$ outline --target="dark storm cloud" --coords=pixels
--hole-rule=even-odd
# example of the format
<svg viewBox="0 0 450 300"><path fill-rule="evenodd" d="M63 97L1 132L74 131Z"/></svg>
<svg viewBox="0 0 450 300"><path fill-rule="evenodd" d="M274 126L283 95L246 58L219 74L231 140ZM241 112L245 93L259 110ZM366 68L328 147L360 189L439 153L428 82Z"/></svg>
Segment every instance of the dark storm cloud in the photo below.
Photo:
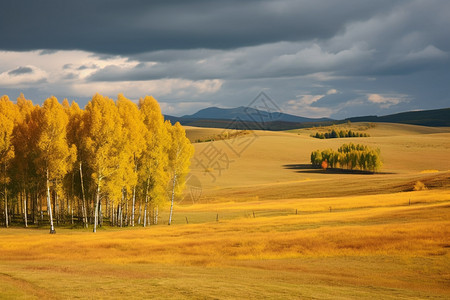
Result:
<svg viewBox="0 0 450 300"><path fill-rule="evenodd" d="M8 50L52 49L78 49L109 54L121 54L140 53L165 49L193 49L197 48L228 49L281 41L297 41L329 38L343 30L348 23L369 18L390 9L403 1L367 1L355 0L293 1L289 0L271 1L237 1L208 1L204 0L190 1L152 1L136 0L128 1L106 0L92 1L88 0L68 1L48 0L38 1L30 0L26 1L6 0L0 2L0 27L2 34L1 49Z"/></svg>
<svg viewBox="0 0 450 300"><path fill-rule="evenodd" d="M41 57L51 63L51 55L60 55L58 70L63 70L63 75L52 76L56 82L59 76L65 80L64 85L54 82L51 88L63 86L68 90L82 95L83 88L120 86L134 88L140 86L145 92L149 81L171 79L187 79L184 93L172 92L170 86L156 98L166 103L202 102L218 106L232 107L246 105L263 89L286 111L306 116L330 116L336 118L372 114L385 114L414 109L429 109L449 106L450 58L450 0L316 0L254 0L137 1L100 0L60 1L19 1L5 0L0 2L0 50L40 50ZM19 84L21 76L13 76L18 65L32 66L35 71L47 71L45 63L34 68L33 63L18 62L0 71L0 83ZM188 84L211 79L220 80L220 88L211 93L191 94ZM84 59L76 61L72 52L57 50L85 50L93 61ZM183 113L193 113L186 104Z"/></svg>
<svg viewBox="0 0 450 300"><path fill-rule="evenodd" d="M450 26L450 1L426 1L392 2L386 3L378 2L378 10L373 9L370 15L353 16L341 22L341 26L330 37L316 33L321 27L325 33L329 22L339 19L339 11L349 7L345 1L340 2L341 9L325 9L320 5L326 2L315 2L314 9L324 9L320 13L315 10L315 19L327 25L318 26L311 16L300 22L306 22L305 26L315 38L310 40L281 41L287 36L283 31L284 14L289 8L293 11L299 1L285 2L281 1L272 7L272 14L276 15L278 4L285 3L285 7L278 8L280 25L273 27L279 30L278 41L272 42L269 33L265 43L234 49L188 49L153 51L130 55L130 60L141 62L136 68L112 66L100 70L88 79L94 81L134 81L176 77L195 80L212 78L229 79L294 77L321 72L327 72L337 76L399 76L432 69L450 67L450 47L447 30ZM254 35L265 35L261 31L255 31ZM288 31L297 32L294 25ZM260 5L254 4L256 10L261 10ZM216 35L220 36L224 31L218 30ZM310 8L303 3L305 11ZM148 65L142 62L153 62ZM239 36L239 29L235 34ZM252 13L246 17L251 18Z"/></svg>
<svg viewBox="0 0 450 300"><path fill-rule="evenodd" d="M15 76L24 74L33 73L33 69L29 67L19 67L15 69L8 72L9 75Z"/></svg>
<svg viewBox="0 0 450 300"><path fill-rule="evenodd" d="M349 65L361 64L365 62L372 51L365 49L353 48L335 53L329 53L316 44L284 42L277 43L258 46L240 48L235 50L200 50L196 51L190 50L181 50L175 51L178 55L172 58L174 50L164 56L161 52L138 55L135 59L143 57L147 60L155 60L150 62L141 62L131 69L128 65L123 67L115 66L108 66L95 72L89 79L93 81L126 81L149 80L168 77L172 77L197 80L214 78L225 79L245 79L291 77L306 75L311 73L334 70L347 70Z"/></svg>

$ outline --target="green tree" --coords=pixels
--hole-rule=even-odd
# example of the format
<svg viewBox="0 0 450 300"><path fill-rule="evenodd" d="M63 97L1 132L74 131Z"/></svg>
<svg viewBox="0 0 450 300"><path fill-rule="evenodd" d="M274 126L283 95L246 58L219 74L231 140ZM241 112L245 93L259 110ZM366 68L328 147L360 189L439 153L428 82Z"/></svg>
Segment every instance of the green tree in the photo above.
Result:
<svg viewBox="0 0 450 300"><path fill-rule="evenodd" d="M352 169L357 169L374 172L380 169L382 165L380 157L380 149L374 150L365 145L349 143L351 144L344 144L339 147L337 152L331 149L327 149L322 151L318 150L311 152L311 163L316 166L320 166L322 161L326 161L329 168L336 168L338 165L342 168Z"/></svg>
<svg viewBox="0 0 450 300"><path fill-rule="evenodd" d="M322 155L320 150L316 150L311 153L311 164L315 166L320 166L323 160Z"/></svg>

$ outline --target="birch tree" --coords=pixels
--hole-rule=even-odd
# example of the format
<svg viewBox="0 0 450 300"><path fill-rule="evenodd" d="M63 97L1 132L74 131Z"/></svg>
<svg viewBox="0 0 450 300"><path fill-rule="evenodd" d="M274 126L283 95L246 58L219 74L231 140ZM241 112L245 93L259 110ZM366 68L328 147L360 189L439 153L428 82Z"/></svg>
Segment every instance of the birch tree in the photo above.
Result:
<svg viewBox="0 0 450 300"><path fill-rule="evenodd" d="M183 190L185 183L185 175L189 172L190 160L194 153L194 149L188 138L186 136L184 129L179 122L172 126L169 121L166 121L166 125L171 135L171 141L169 153L169 166L172 178L171 190L171 203L169 215L169 220L168 224L171 225L172 219L174 200L176 194L180 194Z"/></svg>
<svg viewBox="0 0 450 300"><path fill-rule="evenodd" d="M116 106L113 100L96 93L86 107L84 120L86 128L86 135L83 142L87 153L86 159L90 167L93 171L92 178L96 186L96 190L94 214L94 225L93 232L96 232L97 228L102 187L104 180L117 171L119 163L117 143L120 143L120 139L122 128L122 122Z"/></svg>
<svg viewBox="0 0 450 300"><path fill-rule="evenodd" d="M36 131L37 127L36 120L32 119L32 114L35 109L31 100L27 100L22 93L17 99L17 105L18 117L14 128L12 141L15 149L15 156L13 161L14 179L21 192L25 195L30 192L32 188L37 188L34 186L37 178L33 161L35 157L34 145L36 145ZM26 197L23 197L24 226L27 227L27 204ZM35 221L34 211L32 211L33 220Z"/></svg>
<svg viewBox="0 0 450 300"><path fill-rule="evenodd" d="M153 203L155 207L164 200L166 186L169 178L167 171L168 163L168 151L170 143L170 137L164 123L164 119L157 101L151 95L139 100L139 105L140 111L143 117L143 121L147 130L145 132L145 138L146 144L142 155L141 164L141 182L143 186L145 203L144 204L144 215L143 226L145 227L147 223L147 215L149 203Z"/></svg>
<svg viewBox="0 0 450 300"><path fill-rule="evenodd" d="M76 102L72 102L70 107L66 108L66 112L69 118L67 136L69 144L75 144L77 151L77 159L76 166L72 171L74 177L78 177L77 180L79 179L81 196L80 194L81 204L81 211L83 222L84 227L88 229L87 205L84 178L84 170L87 152L84 146L83 141L85 141L86 133L86 128L84 120L84 111L80 108Z"/></svg>
<svg viewBox="0 0 450 300"><path fill-rule="evenodd" d="M137 105L126 98L121 94L118 95L117 105L120 116L123 123L123 132L122 136L124 140L124 147L121 161L123 168L128 169L128 172L124 172L123 177L125 188L129 191L130 188L132 195L131 214L131 226L134 226L136 197L136 187L138 180L138 162L140 159L146 143L144 139L147 129L144 125L143 120L143 116L140 112Z"/></svg>
<svg viewBox="0 0 450 300"><path fill-rule="evenodd" d="M38 169L45 178L46 182L47 208L50 221L50 233L55 233L51 202L50 187L51 183L55 192L55 196L57 196L56 181L61 179L67 173L70 166L76 158L76 150L75 146L69 148L67 140L67 131L68 117L62 106L55 97L51 97L44 102L43 107L39 109L38 118L39 129L37 145L37 155L36 163L39 167Z"/></svg>
<svg viewBox="0 0 450 300"><path fill-rule="evenodd" d="M39 206L42 220L46 199L51 233L55 232L54 220L64 222L65 208L70 208L69 213L73 224L74 216L74 207L78 202L79 213L86 227L94 216L94 233L102 217L102 199L106 199L114 221L122 226L123 219L134 227L136 199L139 199L139 207L143 204L144 211L143 226L149 225L149 211L153 210L153 222L157 223L157 211L159 206L167 203L168 182L171 182L171 207L169 225L172 221L173 204L175 196L181 192L184 185L184 176L188 171L193 150L180 124L165 123L158 103L151 95L141 99L138 106L120 94L116 102L96 93L83 111L74 101L71 105L65 99L61 105L55 97L48 98L41 107L20 95L15 106L6 95L0 98L0 201L6 226L10 225L9 211L22 209L24 223L27 227L28 213L31 207L33 221L36 222L36 213ZM117 214L113 213L114 207L117 207Z"/></svg>
<svg viewBox="0 0 450 300"><path fill-rule="evenodd" d="M14 147L12 143L12 135L14 127L15 122L17 118L17 110L14 104L9 100L8 96L2 96L0 99L0 168L1 166L0 175L0 181L3 187L4 206L5 226L7 228L9 223L8 216L8 185L10 181L9 173L9 167L11 162L14 157Z"/></svg>

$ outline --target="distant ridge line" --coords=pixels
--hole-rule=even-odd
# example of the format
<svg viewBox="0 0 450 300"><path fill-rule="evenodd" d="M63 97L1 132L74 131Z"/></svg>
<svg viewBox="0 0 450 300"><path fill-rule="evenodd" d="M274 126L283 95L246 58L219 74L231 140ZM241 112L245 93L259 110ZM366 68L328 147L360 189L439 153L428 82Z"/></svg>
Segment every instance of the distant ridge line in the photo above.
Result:
<svg viewBox="0 0 450 300"><path fill-rule="evenodd" d="M413 111L405 112L382 116L367 116L355 117L344 119L353 122L372 122L395 123L400 123L404 124L417 125L437 127L445 127L450 126L450 108L443 108L445 109L440 109L417 111Z"/></svg>
<svg viewBox="0 0 450 300"><path fill-rule="evenodd" d="M165 119L173 122L179 122L183 125L201 127L240 129L250 129L255 130L259 129L276 131L319 126L326 126L348 122L370 122L393 123L438 127L450 127L450 108L439 109L418 111L411 111L382 116L378 116L374 115L353 117L340 120L335 120L327 118L308 118L277 112L276 118L272 118L271 113L251 109L249 114L249 108L242 107L226 109L215 107L210 107L198 111L194 114L180 117L165 115ZM272 121L257 122L254 116L263 113ZM240 122L232 122L238 120Z"/></svg>

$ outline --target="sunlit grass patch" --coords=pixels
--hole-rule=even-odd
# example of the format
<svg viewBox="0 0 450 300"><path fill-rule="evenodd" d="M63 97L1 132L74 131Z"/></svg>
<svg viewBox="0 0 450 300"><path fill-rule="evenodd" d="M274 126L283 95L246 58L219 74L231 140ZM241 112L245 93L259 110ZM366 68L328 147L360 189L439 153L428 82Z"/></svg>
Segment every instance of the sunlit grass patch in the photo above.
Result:
<svg viewBox="0 0 450 300"><path fill-rule="evenodd" d="M218 295L233 295L238 290L243 295L250 284L256 292L250 298L265 295L270 298L284 298L301 294L328 298L339 293L344 298L360 295L385 298L394 288L402 296L448 295L445 288L449 281L448 275L450 243L450 192L442 190L425 191L367 196L262 201L257 199L250 202L228 202L187 206L177 206L175 211L181 221L187 214L193 223L176 222L170 226L163 224L146 228L121 229L106 227L94 234L87 230L58 229L56 235L49 235L47 229L0 229L0 261L1 271L30 282L34 287L58 298L78 296L84 298L93 296L116 295L131 297L189 298ZM0 285L5 291L0 296L8 295L16 286L0 278ZM345 288L339 291L330 288L337 282ZM53 290L45 288L48 280L53 281ZM35 290L30 288L24 294L32 296ZM363 287L371 285L376 287L367 290ZM166 292L157 294L161 288Z"/></svg>
<svg viewBox="0 0 450 300"><path fill-rule="evenodd" d="M425 170L422 170L420 173L424 174L435 173L439 172L439 170L433 169L429 169Z"/></svg>
<svg viewBox="0 0 450 300"><path fill-rule="evenodd" d="M170 226L154 226L148 229L141 229L116 232L99 232L95 235L87 232L67 233L71 230L61 230L57 235L33 234L19 241L14 234L1 236L3 242L0 251L3 258L36 260L43 259L96 260L114 263L126 263L139 261L191 264L219 265L235 259L261 259L288 258L306 256L365 255L384 254L409 255L426 255L430 253L446 255L447 251L442 245L450 244L450 221L443 217L450 213L450 206L446 204L432 204L424 203L417 206L377 207L356 210L346 210L296 215L247 218L234 219L208 223Z"/></svg>

